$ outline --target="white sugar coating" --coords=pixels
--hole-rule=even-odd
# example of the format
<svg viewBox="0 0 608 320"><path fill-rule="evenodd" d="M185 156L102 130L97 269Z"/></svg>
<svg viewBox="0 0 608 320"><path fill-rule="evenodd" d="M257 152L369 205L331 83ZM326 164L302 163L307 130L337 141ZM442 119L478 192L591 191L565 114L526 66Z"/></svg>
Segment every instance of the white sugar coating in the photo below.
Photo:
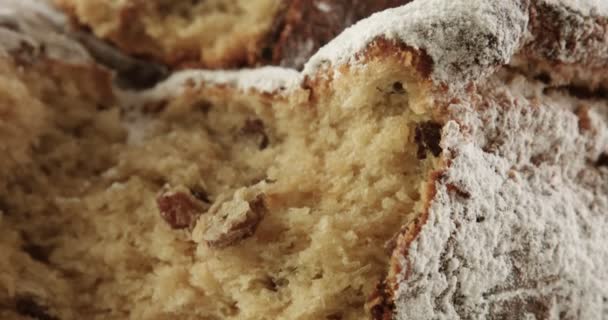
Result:
<svg viewBox="0 0 608 320"><path fill-rule="evenodd" d="M563 6L580 13L584 15L589 15L608 16L608 1L604 0L539 0L542 2L553 5Z"/></svg>
<svg viewBox="0 0 608 320"><path fill-rule="evenodd" d="M396 316L401 319L608 319L608 245L608 168L594 165L601 152L608 152L608 118L603 110L608 108L607 101L580 101L558 93L543 95L542 87L520 76L510 85L503 79L494 76L489 83L479 88L484 100L475 108L466 102L450 107L453 120L444 127L442 146L452 161L443 178L436 182L437 192L431 204L428 220L402 261L403 272L396 297ZM592 128L587 130L582 129L574 112L581 105L588 105ZM455 187L464 192L449 191Z"/></svg>
<svg viewBox="0 0 608 320"><path fill-rule="evenodd" d="M288 94L301 83L302 77L296 70L278 67L268 66L256 69L243 69L235 71L188 70L177 72L171 75L170 77L153 88L142 92L125 92L124 94L129 95L134 98L146 101L150 101L174 97L180 95L187 87L192 86L197 87L205 85L226 85L244 92L254 88L256 92L267 93L272 93L282 95Z"/></svg>
<svg viewBox="0 0 608 320"><path fill-rule="evenodd" d="M379 37L404 43L416 49L422 49L431 57L434 63L432 77L437 82L463 84L483 76L492 71L490 67L505 64L517 48L527 26L528 16L526 8L521 1L487 0L426 0L413 2L401 7L377 13L349 28L315 54L305 66L304 73L311 76L330 65L334 67L348 63L356 65L356 54L363 51L367 45Z"/></svg>
<svg viewBox="0 0 608 320"><path fill-rule="evenodd" d="M314 2L315 7L319 10L325 13L331 12L332 8L331 5L324 1L316 1L318 2Z"/></svg>
<svg viewBox="0 0 608 320"><path fill-rule="evenodd" d="M53 59L73 63L92 63L92 60L84 47L64 33L63 27L68 23L65 16L49 6L46 1L38 0L0 0L0 54L5 55L23 49L25 45L27 50L34 50L29 54L41 55Z"/></svg>

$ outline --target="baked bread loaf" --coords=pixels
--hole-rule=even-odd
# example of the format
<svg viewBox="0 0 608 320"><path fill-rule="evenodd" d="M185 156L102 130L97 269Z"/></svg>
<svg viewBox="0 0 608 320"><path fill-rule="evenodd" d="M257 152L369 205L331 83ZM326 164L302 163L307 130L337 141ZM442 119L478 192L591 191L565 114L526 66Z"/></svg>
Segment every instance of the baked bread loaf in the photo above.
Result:
<svg viewBox="0 0 608 320"><path fill-rule="evenodd" d="M236 71L182 71L147 91L91 90L92 82L102 89L110 85L110 71L96 65L83 48L57 29L56 37L36 37L37 31L57 24L57 18L40 28L42 12L19 1L11 2L16 23L1 23L1 33L29 44L25 57L19 46L2 44L0 91L0 129L12 133L0 139L1 150L16 155L2 173L0 231L0 259L0 317L10 319L369 319L600 319L608 317L608 247L608 104L603 86L608 55L607 8L603 3L545 0L418 0L402 7L386 11L355 24L314 55L302 72L273 67ZM79 52L77 60L60 57L52 52ZM31 127L26 135L14 134L22 127Z"/></svg>
<svg viewBox="0 0 608 320"><path fill-rule="evenodd" d="M233 0L193 1L131 0L123 1L87 0L53 0L72 16L76 24L90 28L97 36L109 40L123 51L134 55L146 57L172 66L216 68L228 68L272 64L300 69L312 54L347 27L375 12L405 4L412 0L349 1L343 0Z"/></svg>

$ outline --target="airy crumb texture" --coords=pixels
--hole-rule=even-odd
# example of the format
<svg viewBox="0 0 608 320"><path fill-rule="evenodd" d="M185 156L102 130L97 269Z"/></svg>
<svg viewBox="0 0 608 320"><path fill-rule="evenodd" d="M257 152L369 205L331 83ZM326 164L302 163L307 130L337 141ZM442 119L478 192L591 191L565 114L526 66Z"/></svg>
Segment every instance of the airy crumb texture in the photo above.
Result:
<svg viewBox="0 0 608 320"><path fill-rule="evenodd" d="M238 93L231 89L192 84L180 95L169 100L157 100L135 109L86 98L80 88L64 78L49 79L28 67L20 77L13 68L4 74L23 89L15 91L25 102L3 107L38 108L46 114L35 142L20 172L1 193L2 213L0 225L4 258L0 266L0 315L10 318L41 313L49 319L164 319L366 319L365 302L385 274L391 252L384 246L419 210L417 203L423 193L427 170L438 164L437 153L440 125L428 125L432 115L411 111L407 81L384 62L324 89L323 98L309 100L310 91L301 89L284 98ZM32 78L38 78L36 86L28 85ZM381 79L375 73L384 69Z"/></svg>
<svg viewBox="0 0 608 320"><path fill-rule="evenodd" d="M54 0L58 5L63 8L81 24L89 26L96 35L102 38L111 40L122 49L132 54L147 56L172 65L190 62L202 64L208 67L232 67L246 64L250 60L255 58L281 6L281 0L221 0L187 1L158 0L148 1L129 0L125 1L89 0Z"/></svg>

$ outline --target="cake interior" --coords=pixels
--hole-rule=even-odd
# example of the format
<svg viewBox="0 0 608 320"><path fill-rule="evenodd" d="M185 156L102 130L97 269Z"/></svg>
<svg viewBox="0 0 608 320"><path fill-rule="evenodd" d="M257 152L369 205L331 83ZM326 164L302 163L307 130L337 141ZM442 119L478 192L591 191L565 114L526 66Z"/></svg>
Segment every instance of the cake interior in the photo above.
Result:
<svg viewBox="0 0 608 320"><path fill-rule="evenodd" d="M154 57L171 64L187 61L201 61L214 67L228 67L234 61L224 61L232 59L242 63L246 62L247 54L254 54L264 33L271 28L274 18L282 2L275 0L231 0L177 1L168 0L138 1L129 0L121 2L100 0L55 0L58 4L74 14L78 22L90 27L97 36L110 39L127 52Z"/></svg>
<svg viewBox="0 0 608 320"><path fill-rule="evenodd" d="M2 75L23 88L6 106L8 91L0 89L2 110L31 108L33 100L45 117L33 132L37 137L15 136L7 138L27 146L29 158L18 161L10 172L5 172L0 185L0 301L0 318L81 319L276 319L368 319L364 305L380 279L386 275L390 252L385 246L403 225L415 218L420 211L427 173L437 165L438 126L431 121L431 116L410 105L411 90L398 75L377 80L363 73L360 81L349 81L325 98L304 97L304 92L280 99L256 94L238 94L224 88L192 89L179 97L135 108L90 97L78 82L8 67ZM233 213L246 212L244 223L229 225Z"/></svg>

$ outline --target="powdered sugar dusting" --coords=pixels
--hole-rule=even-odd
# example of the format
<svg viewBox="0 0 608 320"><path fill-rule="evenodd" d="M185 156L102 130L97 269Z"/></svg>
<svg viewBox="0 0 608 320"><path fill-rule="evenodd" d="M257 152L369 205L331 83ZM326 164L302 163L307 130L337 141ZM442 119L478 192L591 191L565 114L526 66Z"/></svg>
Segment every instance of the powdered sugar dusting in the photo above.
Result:
<svg viewBox="0 0 608 320"><path fill-rule="evenodd" d="M75 63L91 63L92 60L84 47L63 32L63 26L67 23L64 16L49 6L45 1L33 0L0 0L0 7L0 53L5 55L20 50L27 50L28 54L41 55L52 59Z"/></svg>
<svg viewBox="0 0 608 320"><path fill-rule="evenodd" d="M376 38L381 37L402 42L414 48L424 50L434 61L433 79L439 82L455 84L468 82L491 72L491 67L506 63L518 45L526 29L528 18L526 7L521 1L485 0L457 0L451 1L435 0L413 1L407 5L375 14L351 27L346 30L312 57L305 67L304 74L313 75L328 65L337 66L348 63L355 64L354 57Z"/></svg>
<svg viewBox="0 0 608 320"><path fill-rule="evenodd" d="M553 5L563 6L580 13L584 15L589 15L608 16L608 2L604 0L540 0L543 2Z"/></svg>
<svg viewBox="0 0 608 320"><path fill-rule="evenodd" d="M256 69L244 69L236 71L219 71L197 70L188 70L175 73L168 79L160 83L155 87L149 90L141 92L124 92L123 96L147 101L164 99L180 95L187 87L198 87L208 85L225 85L244 92L251 90L263 93L287 94L300 85L302 77L301 74L295 70L277 67L265 67Z"/></svg>
<svg viewBox="0 0 608 320"><path fill-rule="evenodd" d="M324 1L316 1L318 2L314 2L315 7L322 12L326 13L331 12L332 8L331 8L330 4Z"/></svg>
<svg viewBox="0 0 608 320"><path fill-rule="evenodd" d="M453 160L443 178L436 183L437 193L430 208L428 221L410 248L403 274L411 274L401 283L397 295L397 319L440 319L473 318L509 319L602 319L608 317L608 268L608 248L605 244L608 236L608 168L595 166L595 161L601 152L608 152L608 118L595 111L608 107L605 101L580 101L558 94L539 96L542 90L520 76L505 89L505 80L495 76L491 83L480 88L482 101L473 105L466 103L451 107L454 120L445 127L443 145ZM584 129L573 111L582 105L587 105L593 128ZM465 192L452 192L455 187Z"/></svg>

